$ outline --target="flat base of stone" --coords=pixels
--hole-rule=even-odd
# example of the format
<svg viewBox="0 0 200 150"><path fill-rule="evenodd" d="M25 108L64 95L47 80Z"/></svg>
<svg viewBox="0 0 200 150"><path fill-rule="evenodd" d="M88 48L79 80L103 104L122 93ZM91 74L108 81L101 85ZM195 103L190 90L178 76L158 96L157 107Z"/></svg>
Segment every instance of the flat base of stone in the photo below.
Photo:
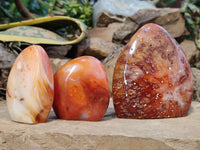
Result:
<svg viewBox="0 0 200 150"><path fill-rule="evenodd" d="M0 150L14 149L17 150L39 150L48 149L65 150L63 149L76 150L80 149L83 150L127 150L129 149L138 150L200 150L200 102L193 102L189 113L186 117L162 119L120 119L115 117L113 105L109 106L108 110L103 120L99 122L77 121L69 121L57 119L52 111L47 122L39 124L31 125L14 122L10 120L5 101L0 101Z"/></svg>

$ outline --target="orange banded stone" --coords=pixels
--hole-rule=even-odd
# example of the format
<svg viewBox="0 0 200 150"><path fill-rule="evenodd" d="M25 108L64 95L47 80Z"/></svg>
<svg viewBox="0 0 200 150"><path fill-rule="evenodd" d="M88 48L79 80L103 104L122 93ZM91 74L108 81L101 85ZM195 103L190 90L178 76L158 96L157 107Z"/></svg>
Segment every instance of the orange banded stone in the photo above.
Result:
<svg viewBox="0 0 200 150"><path fill-rule="evenodd" d="M18 122L27 123L41 123L46 121L50 112L53 103L54 89L53 78L53 74L49 58L45 51L41 46L37 45L32 45L23 50L19 55L16 60L12 67L8 78L6 96L8 109L11 119Z"/></svg>
<svg viewBox="0 0 200 150"><path fill-rule="evenodd" d="M89 56L84 56L77 58L70 61L64 65L55 73L54 77L55 95L53 107L57 117L61 119L70 120L81 120L94 121L98 121L102 119L107 109L109 102L109 91L108 82L105 70L101 62L97 59L93 57Z"/></svg>

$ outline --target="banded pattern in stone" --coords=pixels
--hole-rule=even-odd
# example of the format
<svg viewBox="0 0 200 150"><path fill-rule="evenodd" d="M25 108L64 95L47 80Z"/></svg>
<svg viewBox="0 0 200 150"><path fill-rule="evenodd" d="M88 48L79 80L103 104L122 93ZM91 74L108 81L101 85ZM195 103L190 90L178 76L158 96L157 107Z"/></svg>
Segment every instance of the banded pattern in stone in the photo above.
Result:
<svg viewBox="0 0 200 150"><path fill-rule="evenodd" d="M72 60L65 64L55 73L54 78L55 94L53 106L56 116L61 119L70 120L81 120L94 121L98 121L102 119L108 107L109 101L109 92L108 81L104 67L102 63L97 59L91 56L82 56Z"/></svg>
<svg viewBox="0 0 200 150"><path fill-rule="evenodd" d="M53 102L54 89L53 80L53 74L50 62L48 57L46 53L42 47L35 45L30 46L23 50L17 58L10 72L8 79L6 96L7 98L7 104L9 112L11 119L18 122L29 123L36 123L45 122L48 116L52 106Z"/></svg>

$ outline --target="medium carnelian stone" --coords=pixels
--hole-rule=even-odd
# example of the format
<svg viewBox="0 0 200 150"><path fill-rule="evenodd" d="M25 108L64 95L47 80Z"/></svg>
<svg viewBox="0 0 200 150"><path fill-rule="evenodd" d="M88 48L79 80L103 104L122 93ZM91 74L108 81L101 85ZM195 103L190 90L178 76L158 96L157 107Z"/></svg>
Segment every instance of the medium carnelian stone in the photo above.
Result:
<svg viewBox="0 0 200 150"><path fill-rule="evenodd" d="M105 70L101 62L97 59L93 57L87 56L83 56L72 60L64 65L55 73L54 77L55 95L53 107L57 117L62 119L69 120L79 120L98 121L102 119L107 109L109 102L109 93L108 82Z"/></svg>
<svg viewBox="0 0 200 150"><path fill-rule="evenodd" d="M192 76L190 66L182 50L175 40L171 37L167 31L158 25L154 24L147 24L138 30L125 47L118 59L114 70L113 81L113 98L115 110L118 117L123 118L155 118L178 117L187 115L191 102L193 90Z"/></svg>

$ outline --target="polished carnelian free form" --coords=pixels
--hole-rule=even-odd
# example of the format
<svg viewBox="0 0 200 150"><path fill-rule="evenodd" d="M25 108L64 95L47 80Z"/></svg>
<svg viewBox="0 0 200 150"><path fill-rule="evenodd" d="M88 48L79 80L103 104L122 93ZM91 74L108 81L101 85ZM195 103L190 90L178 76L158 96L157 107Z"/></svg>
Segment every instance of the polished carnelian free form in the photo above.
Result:
<svg viewBox="0 0 200 150"><path fill-rule="evenodd" d="M45 122L47 119L53 103L54 90L53 79L53 74L51 66L50 61L46 53L42 47L37 45L32 45L23 50L19 55L13 65L8 78L6 96L8 109L11 119L18 122L27 123L38 123Z"/></svg>
<svg viewBox="0 0 200 150"><path fill-rule="evenodd" d="M192 75L190 66L182 50L176 41L171 37L167 31L158 25L154 24L147 24L138 30L125 47L119 57L115 66L113 78L113 87L112 91L115 110L118 118L160 118L179 117L187 115L191 104L193 90Z"/></svg>
<svg viewBox="0 0 200 150"><path fill-rule="evenodd" d="M57 117L61 119L70 120L81 120L94 121L98 121L102 119L107 109L109 102L109 93L108 82L105 70L101 62L97 59L93 57L89 56L83 56L72 60L64 65L56 72L54 76L55 96L53 106L55 112Z"/></svg>

